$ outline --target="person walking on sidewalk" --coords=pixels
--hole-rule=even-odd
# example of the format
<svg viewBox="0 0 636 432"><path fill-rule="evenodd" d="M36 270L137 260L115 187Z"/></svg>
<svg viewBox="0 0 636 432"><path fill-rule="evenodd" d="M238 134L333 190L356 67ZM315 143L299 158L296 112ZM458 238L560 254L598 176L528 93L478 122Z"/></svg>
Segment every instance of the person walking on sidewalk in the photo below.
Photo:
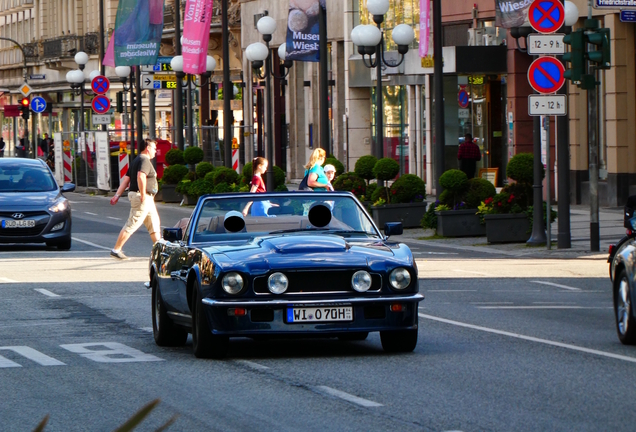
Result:
<svg viewBox="0 0 636 432"><path fill-rule="evenodd" d="M151 161L156 156L156 141L149 140L140 155L135 158L130 166L129 173L130 188L128 194L131 208L128 220L120 232L115 245L109 255L119 259L129 259L122 251L122 247L130 237L143 223L146 227L154 244L160 239L160 219L154 201L154 196L158 190L156 172Z"/></svg>
<svg viewBox="0 0 636 432"><path fill-rule="evenodd" d="M458 153L457 157L459 161L459 167L467 176L469 180L475 177L476 163L481 160L481 152L478 145L473 142L473 138L471 134L467 133L463 142L459 147Z"/></svg>

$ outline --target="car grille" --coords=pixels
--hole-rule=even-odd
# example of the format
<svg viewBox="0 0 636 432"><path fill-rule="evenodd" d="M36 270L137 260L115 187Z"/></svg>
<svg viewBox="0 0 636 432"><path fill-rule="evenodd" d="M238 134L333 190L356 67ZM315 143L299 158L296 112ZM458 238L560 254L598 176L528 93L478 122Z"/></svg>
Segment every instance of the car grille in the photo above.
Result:
<svg viewBox="0 0 636 432"><path fill-rule="evenodd" d="M11 216L16 213L20 213L24 214L24 219L36 219L36 225L31 228L0 228L0 237L27 237L40 235L48 223L50 218L48 213L43 211L14 211L8 212L4 211L0 213L0 220L13 220L15 219Z"/></svg>
<svg viewBox="0 0 636 432"><path fill-rule="evenodd" d="M289 287L285 294L313 294L341 292L356 292L351 286L351 279L353 275L357 270L330 270L327 269L319 271L282 271L287 276L289 283ZM254 278L254 290L256 294L271 294L267 286L268 275ZM382 284L382 279L380 275L376 274L371 274L372 284L368 292L375 292L380 291Z"/></svg>
<svg viewBox="0 0 636 432"><path fill-rule="evenodd" d="M12 215L16 213L21 213L25 215L24 218L25 219L33 218L34 217L46 216L50 215L46 212L44 211L8 211L10 212L4 211L0 211L0 219L13 219Z"/></svg>

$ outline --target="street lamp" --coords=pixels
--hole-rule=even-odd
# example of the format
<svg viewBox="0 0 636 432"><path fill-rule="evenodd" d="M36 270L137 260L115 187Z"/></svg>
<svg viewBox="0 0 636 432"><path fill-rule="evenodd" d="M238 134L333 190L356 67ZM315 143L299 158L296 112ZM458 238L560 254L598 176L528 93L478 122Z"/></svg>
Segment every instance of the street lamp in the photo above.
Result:
<svg viewBox="0 0 636 432"><path fill-rule="evenodd" d="M85 80L83 71L89 59L88 55L85 52L81 51L76 53L74 59L79 69L70 71L66 75L66 79L75 93L80 95L80 123L79 127L80 137L82 137L81 133L84 131L84 86Z"/></svg>
<svg viewBox="0 0 636 432"><path fill-rule="evenodd" d="M173 57L170 63L171 67L175 73L177 80L182 80L185 76L186 80L187 90L187 121L188 125L187 134L189 147L194 145L193 105L192 100L191 82L196 87L200 88L209 84L209 79L216 66L216 62L214 58L208 55L206 59L206 72L201 73L202 81L200 85L196 85L196 79L194 79L192 74L187 74L183 72L183 56L181 55Z"/></svg>
<svg viewBox="0 0 636 432"><path fill-rule="evenodd" d="M351 31L351 39L358 48L358 53L362 55L365 66L369 68L376 68L376 138L374 154L377 158L383 157L384 134L383 115L382 70L383 64L389 67L397 67L402 63L411 43L414 38L414 32L411 26L404 24L399 24L393 29L392 38L398 48L400 59L395 63L390 62L385 58L384 33L380 27L389 8L389 0L368 0L367 9L373 15L373 19L376 25L358 25ZM375 53L375 60L371 57Z"/></svg>
<svg viewBox="0 0 636 432"><path fill-rule="evenodd" d="M272 69L272 64L269 43L276 28L276 22L272 17L264 16L257 23L257 29L266 43L259 42L253 43L246 48L245 53L247 59L251 62L256 75L260 79L265 79L266 85L267 120L266 124L267 132L267 151L266 156L270 164L270 168L267 172L266 179L267 190L271 191L275 188L273 170L274 160L273 137L272 112L271 79L272 76L283 81L288 74L293 64L292 60L286 60L286 49L285 44L281 45L278 50L278 55L284 62L285 72L280 76L275 74ZM258 71L265 65L264 73Z"/></svg>

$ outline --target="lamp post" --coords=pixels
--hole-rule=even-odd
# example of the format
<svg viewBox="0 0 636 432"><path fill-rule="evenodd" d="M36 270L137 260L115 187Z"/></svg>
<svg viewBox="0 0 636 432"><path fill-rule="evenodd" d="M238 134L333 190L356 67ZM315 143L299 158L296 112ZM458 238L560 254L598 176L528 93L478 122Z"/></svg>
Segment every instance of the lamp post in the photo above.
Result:
<svg viewBox="0 0 636 432"><path fill-rule="evenodd" d="M266 98L267 108L266 113L267 119L266 123L267 135L267 149L266 156L270 165L266 177L266 185L268 190L271 191L275 188L273 169L274 161L272 113L271 78L273 76L278 79L284 79L288 74L290 69L293 64L291 60L286 60L286 45L282 44L278 50L279 57L284 61L285 73L281 76L276 75L273 71L269 43L276 28L276 21L272 18L268 16L261 17L257 24L257 29L266 43L259 42L253 43L246 48L245 53L247 59L251 62L257 76L261 79L265 79L266 85ZM257 71L265 65L264 75Z"/></svg>
<svg viewBox="0 0 636 432"><path fill-rule="evenodd" d="M82 134L85 128L84 125L84 86L85 80L83 71L89 59L88 55L85 52L81 51L75 54L74 60L78 66L78 69L70 71L66 74L66 79L75 93L79 91L80 99L79 133L81 138L83 138Z"/></svg>
<svg viewBox="0 0 636 432"><path fill-rule="evenodd" d="M216 60L211 56L207 56L206 61L206 71L200 75L203 79L200 85L197 85L195 80L191 74L187 74L183 72L183 55L179 55L172 58L170 65L174 71L178 81L180 81L186 76L187 94L188 101L187 108L188 109L187 116L188 121L187 136L188 146L194 146L194 129L193 120L192 97L192 92L190 91L191 83L200 88L209 84L209 79L216 66Z"/></svg>
<svg viewBox="0 0 636 432"><path fill-rule="evenodd" d="M373 15L373 19L376 25L358 25L351 31L351 39L358 48L358 53L362 55L365 66L369 68L376 68L376 138L373 153L377 158L383 158L384 132L382 78L382 66L397 67L403 62L404 56L409 50L409 44L414 40L414 32L411 26L404 24L399 24L393 29L392 38L397 45L400 58L396 63L389 62L385 57L384 32L380 29L390 5L388 0L368 0L367 9ZM375 53L375 60L371 57Z"/></svg>
<svg viewBox="0 0 636 432"><path fill-rule="evenodd" d="M118 66L115 68L115 72L119 79L122 84L123 90L125 92L131 91L133 86L132 79L129 86L126 85L128 78L131 74L131 68L128 66ZM129 117L129 124L131 128L130 132L131 134L131 143L135 142L134 141L134 132L131 120L132 118L133 107L132 106L132 98ZM134 158L134 144L131 147L131 153Z"/></svg>

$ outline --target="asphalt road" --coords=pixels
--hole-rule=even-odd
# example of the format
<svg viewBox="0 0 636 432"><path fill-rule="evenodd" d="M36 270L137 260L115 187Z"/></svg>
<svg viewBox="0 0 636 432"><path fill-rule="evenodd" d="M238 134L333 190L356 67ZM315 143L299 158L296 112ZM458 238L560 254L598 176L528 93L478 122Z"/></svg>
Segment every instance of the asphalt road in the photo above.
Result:
<svg viewBox="0 0 636 432"><path fill-rule="evenodd" d="M107 255L130 209L125 200L113 208L105 197L70 194L73 212L73 248L66 253L42 246L0 246L0 431L32 430L44 416L50 415L46 431L111 431L143 405L158 398L162 401L137 430L153 430L174 416L178 416L168 431L316 430L382 431L391 429L445 431L633 430L636 416L632 410L636 392L632 383L636 366L636 347L623 347L616 337L606 263L600 258L562 260L514 258L411 243L420 271L420 286L427 299L420 304L419 344L413 354L391 355L383 353L377 333L362 342L315 339L260 341L233 339L227 361L195 360L189 343L182 348L157 348L151 334L150 293L145 287L151 242L143 227L123 248L133 259L121 262ZM159 206L163 225L170 227L192 210L175 206Z"/></svg>

